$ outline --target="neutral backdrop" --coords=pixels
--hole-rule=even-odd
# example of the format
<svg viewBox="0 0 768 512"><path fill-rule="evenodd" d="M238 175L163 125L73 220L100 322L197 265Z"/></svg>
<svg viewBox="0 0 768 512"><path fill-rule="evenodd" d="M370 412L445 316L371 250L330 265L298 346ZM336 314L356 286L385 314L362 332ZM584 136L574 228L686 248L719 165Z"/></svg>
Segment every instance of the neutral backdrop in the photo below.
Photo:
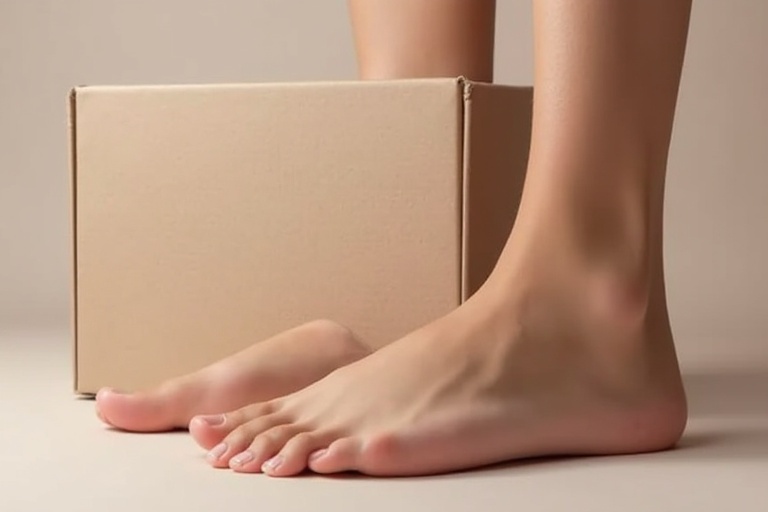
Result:
<svg viewBox="0 0 768 512"><path fill-rule="evenodd" d="M71 268L69 218L66 95L71 86L81 84L137 84L339 80L355 78L355 60L344 0L0 0L0 331L68 329ZM768 108L768 3L763 0L700 0L695 3L669 169L666 217L666 259L670 308L682 362L687 369L768 364ZM498 0L497 82L513 84L532 84L532 36L530 1Z"/></svg>

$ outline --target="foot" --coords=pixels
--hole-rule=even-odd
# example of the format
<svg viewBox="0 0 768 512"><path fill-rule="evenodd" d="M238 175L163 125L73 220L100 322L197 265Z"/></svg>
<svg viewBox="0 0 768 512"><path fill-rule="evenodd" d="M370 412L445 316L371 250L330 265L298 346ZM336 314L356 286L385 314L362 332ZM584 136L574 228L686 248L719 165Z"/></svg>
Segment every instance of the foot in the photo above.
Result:
<svg viewBox="0 0 768 512"><path fill-rule="evenodd" d="M267 400L296 391L318 380L337 368L351 363L369 354L370 350L357 340L347 328L330 321L321 320L308 323L261 342L192 374L170 380L151 391L129 394L122 394L109 389L100 390L96 398L96 414L107 424L127 431L154 432L186 427L194 415L220 413L258 401Z"/></svg>
<svg viewBox="0 0 768 512"><path fill-rule="evenodd" d="M553 455L637 453L665 449L677 443L686 422L686 405L662 294L637 292L637 287L624 286L586 272L560 272L557 265L546 265L540 257L532 265L516 264L519 271L508 279L496 275L469 301L449 315L360 361L339 369L318 382L288 396L251 405L223 415L193 418L189 430L200 445L209 450L207 459L214 467L228 467L240 472L264 472L273 476L291 476L308 469L322 474L352 470L374 475L420 475L464 469L518 458Z"/></svg>

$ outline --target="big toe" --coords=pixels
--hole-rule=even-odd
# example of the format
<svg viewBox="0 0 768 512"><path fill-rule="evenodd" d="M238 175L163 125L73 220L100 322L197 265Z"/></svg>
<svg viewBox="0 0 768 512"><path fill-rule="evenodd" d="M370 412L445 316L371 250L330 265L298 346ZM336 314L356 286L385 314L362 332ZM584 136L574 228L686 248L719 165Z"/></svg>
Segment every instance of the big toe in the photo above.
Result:
<svg viewBox="0 0 768 512"><path fill-rule="evenodd" d="M97 414L101 420L112 426L123 430L139 432L161 432L185 427L190 415L189 410L192 399L191 386L187 383L173 382L150 391L135 393L120 393L108 388L101 389L96 396L96 402Z"/></svg>

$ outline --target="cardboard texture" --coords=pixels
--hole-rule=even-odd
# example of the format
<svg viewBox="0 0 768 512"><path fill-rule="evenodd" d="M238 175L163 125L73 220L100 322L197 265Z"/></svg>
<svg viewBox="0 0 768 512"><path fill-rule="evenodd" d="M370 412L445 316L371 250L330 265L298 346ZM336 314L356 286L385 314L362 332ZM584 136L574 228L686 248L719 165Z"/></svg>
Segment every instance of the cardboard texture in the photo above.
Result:
<svg viewBox="0 0 768 512"><path fill-rule="evenodd" d="M72 199L73 203L75 391L94 394L103 385L134 391L195 369L281 331L316 318L331 318L348 326L365 341L377 348L450 311L473 293L490 273L510 230L519 201L528 150L532 101L530 89L474 83L461 79L426 79L397 81L191 86L77 87L71 94Z"/></svg>

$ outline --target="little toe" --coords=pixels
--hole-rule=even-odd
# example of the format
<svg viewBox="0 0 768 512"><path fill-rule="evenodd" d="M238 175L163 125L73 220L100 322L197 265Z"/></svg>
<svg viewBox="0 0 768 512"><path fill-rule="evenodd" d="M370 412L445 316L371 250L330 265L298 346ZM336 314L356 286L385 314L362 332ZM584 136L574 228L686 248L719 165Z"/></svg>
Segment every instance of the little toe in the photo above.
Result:
<svg viewBox="0 0 768 512"><path fill-rule="evenodd" d="M271 476L283 477L296 475L307 469L308 461L310 454L328 446L332 440L329 435L324 435L314 432L301 432L288 440L278 454L263 464L262 471Z"/></svg>
<svg viewBox="0 0 768 512"><path fill-rule="evenodd" d="M231 459L235 456L245 451L259 435L275 426L287 423L283 418L274 414L258 418L241 425L228 434L208 452L206 457L209 463L215 467L228 467Z"/></svg>
<svg viewBox="0 0 768 512"><path fill-rule="evenodd" d="M292 424L280 424L256 436L248 449L239 456L233 457L230 461L229 467L237 472L244 472L253 473L262 471L262 466L270 459L280 452L283 447L295 436L301 434L301 429L298 425Z"/></svg>
<svg viewBox="0 0 768 512"><path fill-rule="evenodd" d="M320 449L310 454L308 461L308 468L317 473L326 474L355 470L357 469L356 465L359 457L361 443L358 439L349 437L336 440L329 445L327 449Z"/></svg>

